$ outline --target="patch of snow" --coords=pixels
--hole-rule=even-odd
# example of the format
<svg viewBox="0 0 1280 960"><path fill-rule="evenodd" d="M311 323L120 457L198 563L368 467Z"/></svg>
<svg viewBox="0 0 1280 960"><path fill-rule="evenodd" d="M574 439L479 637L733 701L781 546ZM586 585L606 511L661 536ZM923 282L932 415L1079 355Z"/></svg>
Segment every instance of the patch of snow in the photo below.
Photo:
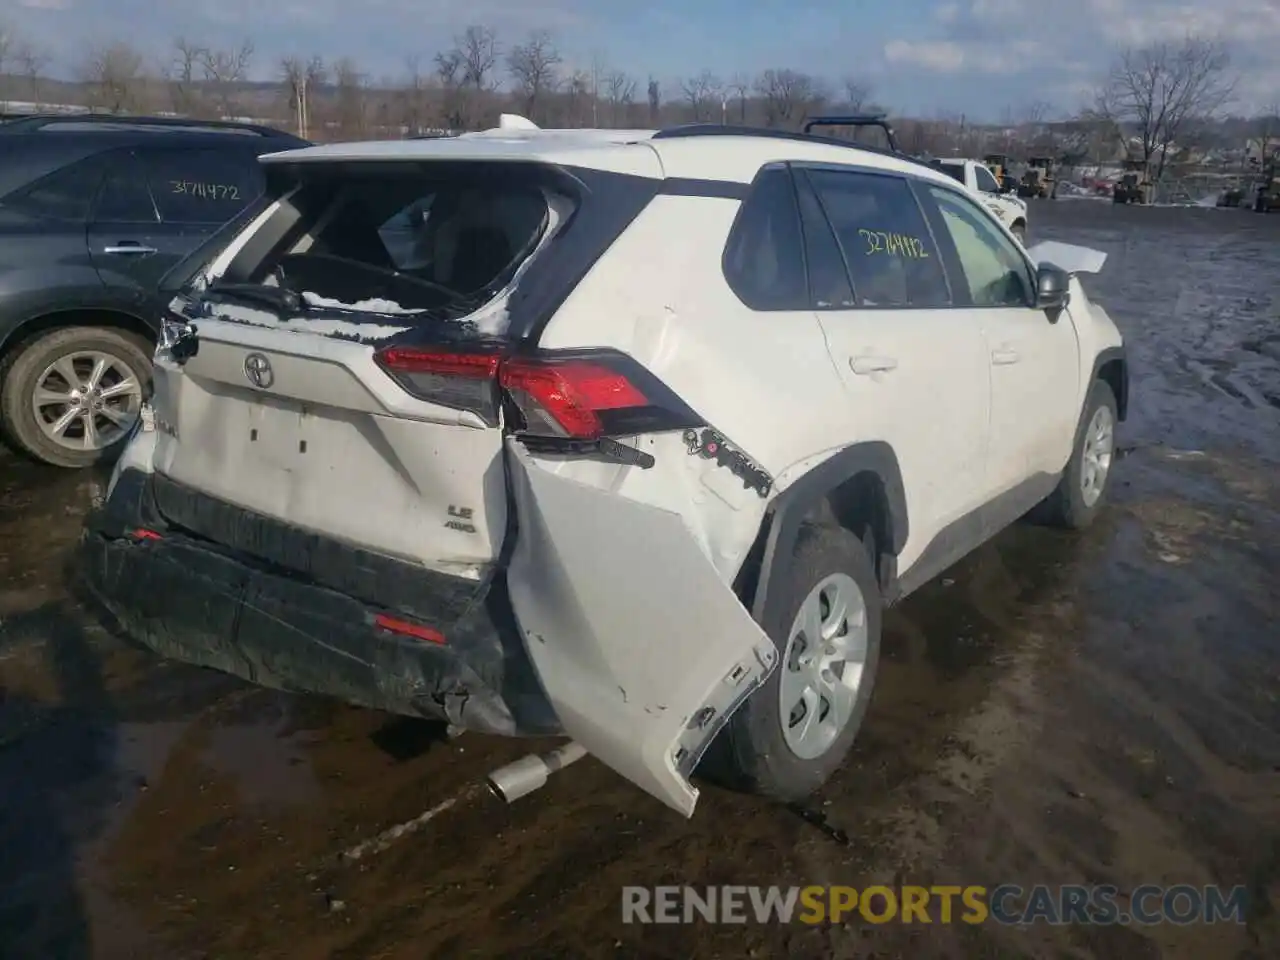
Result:
<svg viewBox="0 0 1280 960"><path fill-rule="evenodd" d="M411 315L423 313L425 309L417 309L405 308L391 300L376 298L350 303L322 296L310 291L302 293L303 300L311 306L323 308L330 308L396 315Z"/></svg>

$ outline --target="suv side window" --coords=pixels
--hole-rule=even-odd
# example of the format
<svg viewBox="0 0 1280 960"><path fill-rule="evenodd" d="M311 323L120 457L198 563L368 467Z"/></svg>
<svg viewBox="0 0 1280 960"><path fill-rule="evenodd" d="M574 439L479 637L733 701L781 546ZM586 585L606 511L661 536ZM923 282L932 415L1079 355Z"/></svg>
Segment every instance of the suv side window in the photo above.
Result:
<svg viewBox="0 0 1280 960"><path fill-rule="evenodd" d="M42 219L84 224L103 176L106 163L99 157L91 157L50 174L4 198L0 206L23 215Z"/></svg>
<svg viewBox="0 0 1280 960"><path fill-rule="evenodd" d="M790 171L781 167L770 167L758 174L748 197L743 202L729 236L722 261L724 275L731 289L748 308L760 311L802 310L809 308L800 223Z"/></svg>
<svg viewBox="0 0 1280 960"><path fill-rule="evenodd" d="M199 149L177 150L145 149L141 154L161 218L165 223L188 224L221 224L233 218L263 191L263 178L256 157L244 151Z"/></svg>
<svg viewBox="0 0 1280 960"><path fill-rule="evenodd" d="M869 307L907 307L926 308L950 306L951 299L947 281L931 231L907 180L897 176L825 169L809 169L805 173L839 241L858 306Z"/></svg>
<svg viewBox="0 0 1280 960"><path fill-rule="evenodd" d="M1034 285L1027 262L1015 245L984 210L967 196L946 188L930 185L926 188L937 203L943 223L956 249L973 305L981 307L1027 307L1034 304Z"/></svg>
<svg viewBox="0 0 1280 960"><path fill-rule="evenodd" d="M988 193L994 193L998 194L1000 190L999 184L991 172L986 166L976 165L975 170L976 185L980 191Z"/></svg>
<svg viewBox="0 0 1280 960"><path fill-rule="evenodd" d="M141 164L133 153L127 152L114 157L103 181L93 212L93 222L104 224L142 224L159 222L154 200L149 189Z"/></svg>

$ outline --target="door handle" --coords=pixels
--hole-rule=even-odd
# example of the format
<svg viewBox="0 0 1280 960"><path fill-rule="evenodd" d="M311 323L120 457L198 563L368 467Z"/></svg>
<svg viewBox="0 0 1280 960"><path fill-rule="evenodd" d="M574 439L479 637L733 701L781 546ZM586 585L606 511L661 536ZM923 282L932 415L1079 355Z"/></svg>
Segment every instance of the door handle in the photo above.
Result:
<svg viewBox="0 0 1280 960"><path fill-rule="evenodd" d="M151 247L130 241L120 241L116 245L108 246L103 249L103 253L107 255L127 255L142 256L154 254L158 252L156 248Z"/></svg>
<svg viewBox="0 0 1280 960"><path fill-rule="evenodd" d="M992 351L991 357L993 365L1007 365L1017 363L1020 358L1017 351L1009 347L1001 347Z"/></svg>
<svg viewBox="0 0 1280 960"><path fill-rule="evenodd" d="M898 363L896 359L890 357L876 356L858 356L850 358L850 367L855 374L866 375L874 373L891 371L897 368Z"/></svg>

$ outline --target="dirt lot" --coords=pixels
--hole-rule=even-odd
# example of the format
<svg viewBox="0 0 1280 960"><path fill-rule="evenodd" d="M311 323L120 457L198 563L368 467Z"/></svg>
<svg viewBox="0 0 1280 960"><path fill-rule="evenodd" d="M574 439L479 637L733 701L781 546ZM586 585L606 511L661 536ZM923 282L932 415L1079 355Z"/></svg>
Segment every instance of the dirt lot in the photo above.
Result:
<svg viewBox="0 0 1280 960"><path fill-rule="evenodd" d="M219 675L160 663L91 627L67 594L62 566L101 478L43 470L0 456L0 957L75 958L770 957L1278 957L1280 945L1280 218L1231 211L1116 208L1103 202L1036 202L1032 234L1106 248L1112 260L1092 285L1130 340L1135 395L1111 510L1084 538L1016 527L890 614L886 668L853 759L804 816L708 788L695 819L686 823L589 759L509 809L468 786L529 746L468 735L449 742L434 728L321 701L258 691ZM1218 884L1250 888L1248 923L1212 926L984 926L896 924L623 926L619 890L624 884L853 884L909 884ZM458 797L419 828L352 862L342 852Z"/></svg>

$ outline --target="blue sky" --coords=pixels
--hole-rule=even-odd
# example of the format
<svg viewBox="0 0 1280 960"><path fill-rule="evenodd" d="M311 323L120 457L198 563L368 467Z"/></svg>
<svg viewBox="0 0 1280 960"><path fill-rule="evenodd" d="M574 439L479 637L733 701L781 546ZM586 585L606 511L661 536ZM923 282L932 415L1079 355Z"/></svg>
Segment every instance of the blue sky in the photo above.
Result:
<svg viewBox="0 0 1280 960"><path fill-rule="evenodd" d="M255 75L274 78L283 55L353 56L371 77L394 77L413 53L426 62L469 22L494 26L505 47L520 41L531 29L551 30L568 62L586 67L596 57L643 80L653 73L673 97L677 78L707 69L723 78L771 67L791 67L839 79L852 74L869 82L880 101L917 114L956 113L992 120L1037 100L1066 113L1079 107L1117 46L1180 38L1189 30L1224 38L1244 75L1236 105L1260 109L1280 99L1280 0L769 0L628 0L214 0L163 3L158 0L0 0L0 20L11 33L50 52L57 75L73 76L88 47L115 39L127 40L156 64L167 58L173 36L212 46L233 46L250 36L256 46Z"/></svg>

